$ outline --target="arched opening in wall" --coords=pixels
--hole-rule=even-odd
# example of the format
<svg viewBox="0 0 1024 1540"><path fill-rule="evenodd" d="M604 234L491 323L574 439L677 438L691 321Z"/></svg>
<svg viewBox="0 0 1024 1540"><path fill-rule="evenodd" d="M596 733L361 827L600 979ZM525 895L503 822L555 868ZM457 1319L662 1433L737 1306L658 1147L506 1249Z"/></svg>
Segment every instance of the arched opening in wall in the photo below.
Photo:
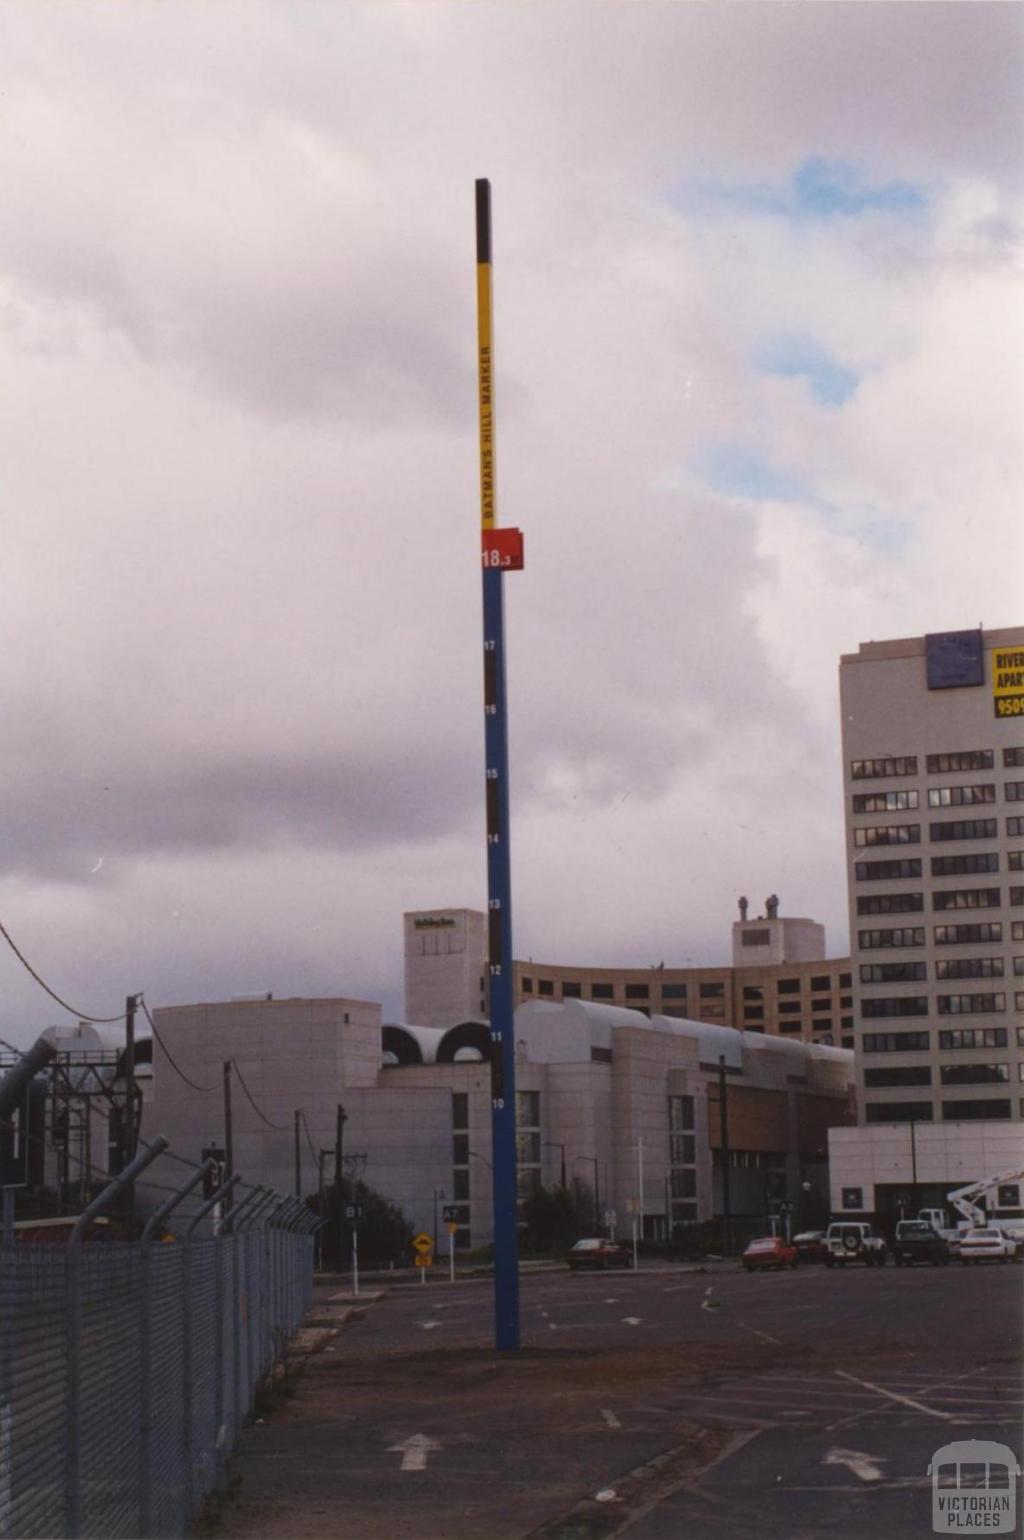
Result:
<svg viewBox="0 0 1024 1540"><path fill-rule="evenodd" d="M424 1062L420 1047L414 1036L400 1027L385 1025L382 1030L382 1051L383 1063L388 1066L417 1065Z"/></svg>
<svg viewBox="0 0 1024 1540"><path fill-rule="evenodd" d="M454 1026L445 1033L438 1047L437 1062L442 1063L467 1062L485 1062L491 1059L492 1044L489 1028L482 1022L467 1021Z"/></svg>

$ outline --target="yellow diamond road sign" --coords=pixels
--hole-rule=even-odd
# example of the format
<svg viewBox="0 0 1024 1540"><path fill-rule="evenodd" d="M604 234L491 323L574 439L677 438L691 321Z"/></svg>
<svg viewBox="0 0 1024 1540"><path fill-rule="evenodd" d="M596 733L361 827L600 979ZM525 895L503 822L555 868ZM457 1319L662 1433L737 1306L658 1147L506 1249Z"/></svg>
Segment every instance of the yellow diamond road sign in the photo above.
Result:
<svg viewBox="0 0 1024 1540"><path fill-rule="evenodd" d="M432 1251L434 1243L432 1237L423 1231L414 1238L412 1243L415 1250L422 1255Z"/></svg>

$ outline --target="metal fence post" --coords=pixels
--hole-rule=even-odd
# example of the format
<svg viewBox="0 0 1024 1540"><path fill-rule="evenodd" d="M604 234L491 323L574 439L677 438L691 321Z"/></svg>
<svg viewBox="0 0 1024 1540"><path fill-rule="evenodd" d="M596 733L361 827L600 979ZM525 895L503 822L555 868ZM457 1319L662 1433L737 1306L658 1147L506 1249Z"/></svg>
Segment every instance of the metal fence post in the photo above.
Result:
<svg viewBox="0 0 1024 1540"><path fill-rule="evenodd" d="M161 1224L180 1204L216 1167L216 1162L208 1158L184 1186L157 1208L147 1221L142 1233L140 1262L141 1282L141 1358L142 1364L140 1410L140 1535L149 1536L153 1529L152 1453L152 1312L150 1278L151 1243Z"/></svg>
<svg viewBox="0 0 1024 1540"><path fill-rule="evenodd" d="M81 1529L81 1443L80 1434L81 1412L81 1376L80 1372L82 1264L81 1243L91 1221L112 1204L120 1192L168 1148L168 1140L158 1135L151 1145L134 1158L93 1200L79 1216L71 1232L67 1256L68 1278L68 1300L66 1340L68 1355L67 1454L65 1508L66 1532L70 1540L78 1540Z"/></svg>
<svg viewBox="0 0 1024 1540"><path fill-rule="evenodd" d="M224 1293L223 1241L218 1237L216 1252L215 1290L216 1310L215 1334L217 1375L215 1385L215 1453L218 1460L218 1481L227 1457L228 1438L224 1418L224 1343L223 1339ZM240 1174L234 1174L202 1204L190 1221L186 1231L186 1243L191 1245L191 1238L200 1224L241 1181Z"/></svg>

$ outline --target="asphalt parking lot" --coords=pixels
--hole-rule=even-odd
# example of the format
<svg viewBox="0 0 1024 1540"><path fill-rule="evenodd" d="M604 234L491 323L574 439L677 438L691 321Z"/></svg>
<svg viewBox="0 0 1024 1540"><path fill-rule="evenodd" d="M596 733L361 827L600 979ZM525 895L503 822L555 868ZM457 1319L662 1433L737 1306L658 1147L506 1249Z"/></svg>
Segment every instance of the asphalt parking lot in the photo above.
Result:
<svg viewBox="0 0 1024 1540"><path fill-rule="evenodd" d="M363 1307L310 1359L296 1393L273 1417L245 1432L236 1465L241 1494L219 1523L220 1535L388 1540L426 1532L443 1540L595 1540L628 1531L637 1540L839 1537L932 1534L928 1462L937 1447L956 1438L996 1439L1022 1454L1021 1297L1024 1267L992 1265L978 1268L801 1270L748 1277L737 1269L594 1274L545 1273L522 1279L520 1353L493 1352L490 1284L482 1281L399 1286Z"/></svg>

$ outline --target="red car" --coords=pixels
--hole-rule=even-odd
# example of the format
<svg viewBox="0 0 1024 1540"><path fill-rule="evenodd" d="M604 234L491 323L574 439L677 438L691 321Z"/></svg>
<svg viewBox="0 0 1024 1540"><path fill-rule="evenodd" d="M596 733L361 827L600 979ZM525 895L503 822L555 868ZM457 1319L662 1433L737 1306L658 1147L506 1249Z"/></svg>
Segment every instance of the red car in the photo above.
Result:
<svg viewBox="0 0 1024 1540"><path fill-rule="evenodd" d="M568 1255L568 1265L572 1271L587 1267L605 1269L612 1266L631 1267L633 1262L632 1251L612 1241L602 1238L586 1238L575 1243Z"/></svg>
<svg viewBox="0 0 1024 1540"><path fill-rule="evenodd" d="M796 1248L788 1242L778 1237L764 1237L751 1240L744 1251L741 1264L748 1273L758 1268L774 1268L781 1270L786 1267L795 1269L798 1264L798 1254Z"/></svg>

